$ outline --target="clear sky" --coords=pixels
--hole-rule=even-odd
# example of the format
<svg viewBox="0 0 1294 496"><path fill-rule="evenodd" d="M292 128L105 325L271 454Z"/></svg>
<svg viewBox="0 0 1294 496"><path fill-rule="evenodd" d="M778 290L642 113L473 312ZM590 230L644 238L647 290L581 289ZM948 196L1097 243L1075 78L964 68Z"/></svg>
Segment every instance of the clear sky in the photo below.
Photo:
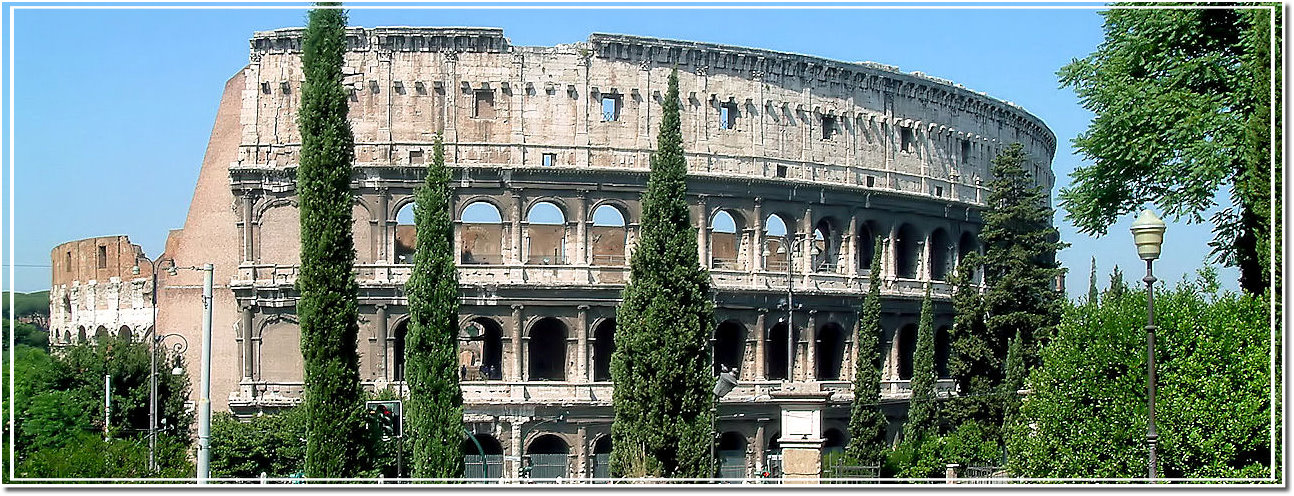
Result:
<svg viewBox="0 0 1294 496"><path fill-rule="evenodd" d="M183 226L224 82L247 64L252 31L304 25L303 8L63 9L18 8L5 4L4 21L5 129L4 173L4 239L10 235L9 186L13 179L13 250L5 243L4 288L25 292L49 289L51 248L62 242L100 235L126 234L152 258L161 251L168 230ZM353 26L500 26L514 45L552 45L586 40L591 32L621 33L764 48L847 61L873 61L950 80L1019 105L1043 120L1059 138L1054 167L1059 188L1069 183L1069 173L1082 162L1069 143L1092 119L1069 89L1058 89L1056 70L1073 59L1087 55L1102 41L1101 18L1095 9L1042 8L1014 5L1003 8L844 8L738 9L716 8L552 9L412 8L407 4L378 9L359 3L349 13ZM1086 293L1090 258L1097 256L1102 287L1115 263L1134 279L1144 272L1127 229L1135 215L1127 215L1101 239L1078 234L1059 211L1056 218L1063 240L1073 245L1059 255L1069 272L1067 286L1072 297ZM1210 225L1188 225L1170 220L1163 256L1155 268L1160 279L1177 282L1207 260ZM1220 276L1234 290L1237 271L1226 268ZM9 261L17 263L11 284Z"/></svg>

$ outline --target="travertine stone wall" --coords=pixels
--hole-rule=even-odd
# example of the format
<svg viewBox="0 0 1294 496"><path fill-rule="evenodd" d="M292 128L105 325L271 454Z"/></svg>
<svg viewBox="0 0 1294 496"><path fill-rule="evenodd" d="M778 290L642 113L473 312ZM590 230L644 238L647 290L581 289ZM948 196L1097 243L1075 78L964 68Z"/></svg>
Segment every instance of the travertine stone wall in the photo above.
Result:
<svg viewBox="0 0 1294 496"><path fill-rule="evenodd" d="M91 238L68 242L57 246L51 251L52 283L50 291L50 345L59 346L95 340L102 336L110 335L142 339L152 324L152 262L144 256L140 247L131 243L126 235Z"/></svg>

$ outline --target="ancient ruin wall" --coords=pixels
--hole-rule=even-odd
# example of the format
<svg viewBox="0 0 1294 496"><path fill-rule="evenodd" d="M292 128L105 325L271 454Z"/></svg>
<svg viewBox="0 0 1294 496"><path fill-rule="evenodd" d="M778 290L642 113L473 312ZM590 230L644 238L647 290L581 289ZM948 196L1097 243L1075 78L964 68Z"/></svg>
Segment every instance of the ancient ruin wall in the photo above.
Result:
<svg viewBox="0 0 1294 496"><path fill-rule="evenodd" d="M50 344L58 346L94 340L110 335L141 339L152 324L152 266L138 245L132 244L126 235L89 238L65 243L55 247L51 252L52 281L50 292Z"/></svg>

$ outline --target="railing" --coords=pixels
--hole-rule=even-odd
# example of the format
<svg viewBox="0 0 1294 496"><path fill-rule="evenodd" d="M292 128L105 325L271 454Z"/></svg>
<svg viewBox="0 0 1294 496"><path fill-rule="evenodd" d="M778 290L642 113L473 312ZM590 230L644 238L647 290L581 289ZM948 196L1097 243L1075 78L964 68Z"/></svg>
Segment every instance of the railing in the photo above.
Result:
<svg viewBox="0 0 1294 496"><path fill-rule="evenodd" d="M1009 475L1002 467L994 466L984 466L982 467L967 467L965 471L964 476L959 482L963 483L980 484L992 484L1006 482L998 479L1009 479Z"/></svg>
<svg viewBox="0 0 1294 496"><path fill-rule="evenodd" d="M465 470L464 474L466 478L473 479L496 479L502 477L503 469L503 455L464 455Z"/></svg>
<svg viewBox="0 0 1294 496"><path fill-rule="evenodd" d="M570 478L569 462L570 455L564 454L531 454L526 456L529 462L531 469L528 477L532 479L545 479Z"/></svg>
<svg viewBox="0 0 1294 496"><path fill-rule="evenodd" d="M868 481L850 481L837 479L871 479L880 477L880 465L856 465L848 464L841 452L835 451L824 453L822 467L822 483L827 484L866 483Z"/></svg>

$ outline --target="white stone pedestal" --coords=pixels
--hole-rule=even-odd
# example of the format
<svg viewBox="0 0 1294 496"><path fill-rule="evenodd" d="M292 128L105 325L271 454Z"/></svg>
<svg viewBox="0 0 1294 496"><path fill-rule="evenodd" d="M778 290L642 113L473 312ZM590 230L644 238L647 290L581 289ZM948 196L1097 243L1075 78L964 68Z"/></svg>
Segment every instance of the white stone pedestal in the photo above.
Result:
<svg viewBox="0 0 1294 496"><path fill-rule="evenodd" d="M777 440L782 450L782 471L787 483L817 483L821 473L822 446L825 440L822 435L822 413L830 393L815 391L809 392L787 391L776 391L771 394L775 402L780 404L782 412L782 436Z"/></svg>

